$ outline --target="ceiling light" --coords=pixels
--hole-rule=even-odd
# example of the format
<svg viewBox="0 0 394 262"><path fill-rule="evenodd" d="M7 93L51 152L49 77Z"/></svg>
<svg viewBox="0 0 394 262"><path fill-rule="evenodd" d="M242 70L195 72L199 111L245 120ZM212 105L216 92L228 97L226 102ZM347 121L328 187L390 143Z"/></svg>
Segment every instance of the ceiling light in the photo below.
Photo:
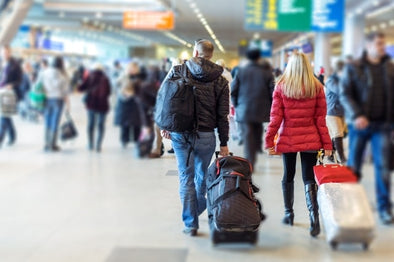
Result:
<svg viewBox="0 0 394 262"><path fill-rule="evenodd" d="M98 19L102 18L102 13L101 12L97 12L95 15L96 18Z"/></svg>

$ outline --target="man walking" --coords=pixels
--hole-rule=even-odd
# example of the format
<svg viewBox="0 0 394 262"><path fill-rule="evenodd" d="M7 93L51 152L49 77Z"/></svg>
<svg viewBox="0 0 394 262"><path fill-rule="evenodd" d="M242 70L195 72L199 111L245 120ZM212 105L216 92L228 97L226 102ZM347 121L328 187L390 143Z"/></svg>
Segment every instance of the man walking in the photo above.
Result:
<svg viewBox="0 0 394 262"><path fill-rule="evenodd" d="M216 147L216 140L214 129L217 128L219 134L220 146L220 154L226 156L229 154L227 145L229 128L228 118L229 110L229 97L228 82L222 76L223 68L210 61L213 55L214 47L210 41L204 39L196 41L193 53L193 58L187 61L182 65L174 66L167 76L160 88L164 88L174 79L178 72L187 72L184 81L191 82L194 90L194 99L196 114L197 130L194 132L170 132L162 130L163 137L171 139L177 161L180 181L180 196L182 204L182 218L185 226L184 233L191 236L196 236L199 226L199 222L198 218L206 208L206 182L207 170ZM157 103L162 103L161 98L159 94Z"/></svg>
<svg viewBox="0 0 394 262"><path fill-rule="evenodd" d="M269 122L270 118L270 112L272 100L272 96L274 85L274 80L271 66L266 62L259 64L260 54L260 50L256 49L247 51L247 56L249 60L249 64L242 68L240 68L238 73L232 83L231 90L231 96L232 102L235 107L237 122L240 123L242 131L242 138L244 145L245 158L251 162L253 166L255 165L257 152L262 150L263 122Z"/></svg>
<svg viewBox="0 0 394 262"><path fill-rule="evenodd" d="M342 89L340 97L341 102L344 107L349 128L349 150L348 165L353 168L361 180L362 161L363 155L367 142L371 141L374 164L376 189L377 208L381 222L384 224L389 224L393 223L393 217L391 209L390 189L391 185L391 175L389 169L389 142L388 138L390 130L393 126L394 120L394 65L390 62L390 58L385 53L385 38L384 34L375 32L367 36L367 49L364 53L361 59L353 64L348 65L342 79Z"/></svg>
<svg viewBox="0 0 394 262"><path fill-rule="evenodd" d="M8 45L2 46L2 55L3 69L1 73L0 84L0 89L5 88L12 89L17 96L17 90L22 80L23 73L20 65L17 60L13 58L11 54L12 54L11 49ZM14 125L12 119L11 115L3 115L0 119L0 147L3 141L5 133L8 132L9 138L8 145L13 145L16 140L16 133Z"/></svg>

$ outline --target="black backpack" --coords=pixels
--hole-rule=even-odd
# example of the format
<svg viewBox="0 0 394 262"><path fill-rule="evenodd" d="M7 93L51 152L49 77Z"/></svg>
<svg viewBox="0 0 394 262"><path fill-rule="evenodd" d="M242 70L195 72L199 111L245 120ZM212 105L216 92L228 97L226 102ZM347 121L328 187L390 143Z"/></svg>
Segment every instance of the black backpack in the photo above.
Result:
<svg viewBox="0 0 394 262"><path fill-rule="evenodd" d="M154 118L157 125L163 130L174 132L184 132L188 131L192 132L197 130L198 127L197 120L195 97L194 93L195 87L192 79L188 78L188 72L186 64L182 64L174 67L171 75L166 78L159 89L156 102Z"/></svg>

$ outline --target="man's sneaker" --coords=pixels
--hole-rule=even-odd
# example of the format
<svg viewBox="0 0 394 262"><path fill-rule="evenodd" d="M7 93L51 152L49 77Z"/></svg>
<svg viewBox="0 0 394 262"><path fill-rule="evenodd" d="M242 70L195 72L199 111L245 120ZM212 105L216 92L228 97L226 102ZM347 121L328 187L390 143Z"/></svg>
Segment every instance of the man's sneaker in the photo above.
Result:
<svg viewBox="0 0 394 262"><path fill-rule="evenodd" d="M172 148L166 152L169 152L167 153L173 154L174 153L174 149Z"/></svg>
<svg viewBox="0 0 394 262"><path fill-rule="evenodd" d="M392 214L387 210L380 212L380 214L379 214L381 222L386 225L392 224L394 222Z"/></svg>
<svg viewBox="0 0 394 262"><path fill-rule="evenodd" d="M184 234L191 236L197 236L197 229L191 228L185 228L183 231Z"/></svg>

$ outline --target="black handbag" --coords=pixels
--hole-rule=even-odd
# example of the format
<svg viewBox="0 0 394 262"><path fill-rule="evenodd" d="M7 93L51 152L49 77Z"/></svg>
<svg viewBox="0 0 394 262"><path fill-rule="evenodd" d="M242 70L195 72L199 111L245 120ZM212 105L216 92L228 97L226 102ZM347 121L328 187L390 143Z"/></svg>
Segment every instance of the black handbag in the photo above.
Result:
<svg viewBox="0 0 394 262"><path fill-rule="evenodd" d="M76 138L78 135L78 133L74 123L69 112L66 112L65 117L66 115L66 122L62 124L61 129L61 140L64 141Z"/></svg>

